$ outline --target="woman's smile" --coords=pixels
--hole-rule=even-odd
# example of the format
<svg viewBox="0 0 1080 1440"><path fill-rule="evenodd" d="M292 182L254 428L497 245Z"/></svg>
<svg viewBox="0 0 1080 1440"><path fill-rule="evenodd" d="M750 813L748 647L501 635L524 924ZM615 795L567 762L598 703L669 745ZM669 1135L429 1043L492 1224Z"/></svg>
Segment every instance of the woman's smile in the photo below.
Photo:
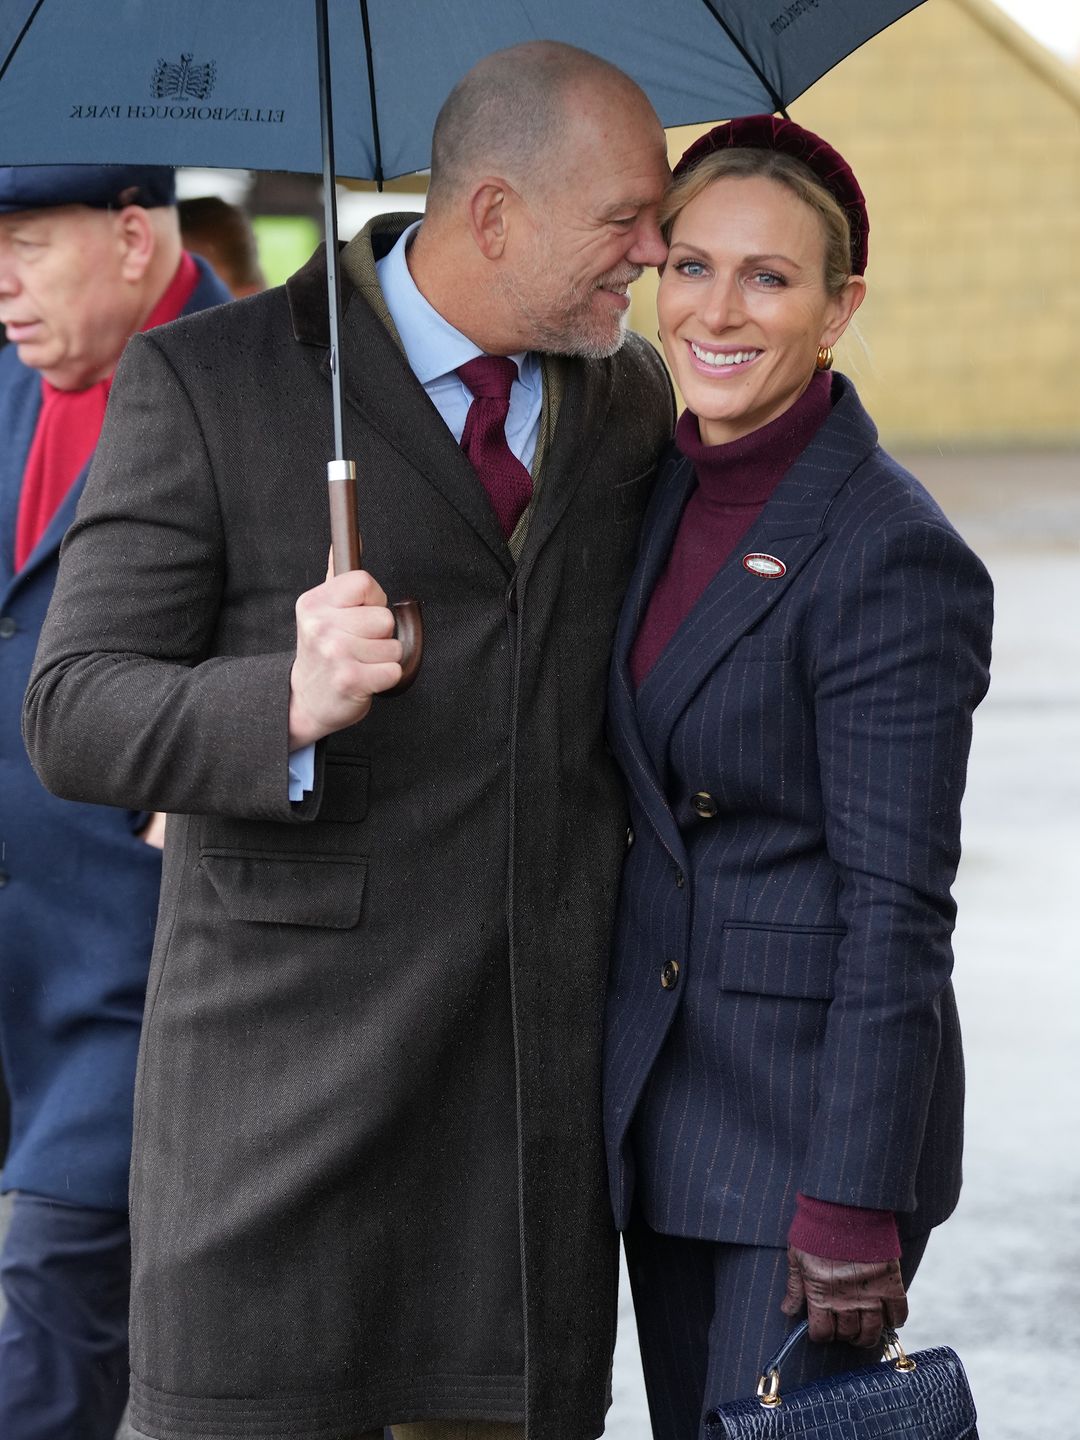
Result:
<svg viewBox="0 0 1080 1440"><path fill-rule="evenodd" d="M700 373L720 378L743 372L746 368L760 357L763 352L760 348L745 347L735 348L715 346L691 340L684 342L689 346L691 353L691 362Z"/></svg>

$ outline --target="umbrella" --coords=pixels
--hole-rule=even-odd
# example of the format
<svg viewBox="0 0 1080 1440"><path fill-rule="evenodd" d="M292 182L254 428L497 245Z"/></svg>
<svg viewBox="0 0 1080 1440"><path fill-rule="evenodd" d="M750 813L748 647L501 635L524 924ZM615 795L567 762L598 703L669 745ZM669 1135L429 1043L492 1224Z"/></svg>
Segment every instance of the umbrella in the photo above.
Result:
<svg viewBox="0 0 1080 1440"><path fill-rule="evenodd" d="M427 167L434 117L452 86L483 54L536 37L564 41L601 54L639 81L666 126L783 109L839 61L922 0L428 0L207 0L108 0L0 0L0 164L143 163L324 173L335 454L328 467L335 570L359 567L354 464L343 457L341 380L337 360L340 305L334 175L382 180ZM400 636L419 653L419 612L412 601L398 611Z"/></svg>

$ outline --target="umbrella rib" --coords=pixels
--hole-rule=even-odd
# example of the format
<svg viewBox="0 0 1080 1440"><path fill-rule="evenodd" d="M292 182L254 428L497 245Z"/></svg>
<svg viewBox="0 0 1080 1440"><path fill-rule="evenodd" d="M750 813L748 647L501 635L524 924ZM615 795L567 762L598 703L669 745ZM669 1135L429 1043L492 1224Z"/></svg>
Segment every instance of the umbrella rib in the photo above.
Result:
<svg viewBox="0 0 1080 1440"><path fill-rule="evenodd" d="M712 0L702 0L702 2L723 30L765 90L773 103L772 107L774 111L779 111L785 119L790 118L782 98L748 52L743 44L717 9Z"/></svg>
<svg viewBox="0 0 1080 1440"><path fill-rule="evenodd" d="M368 76L373 145L374 149L374 177L379 193L383 188L383 173L381 148L375 87L373 53L367 0L361 0L361 12L364 35Z"/></svg>
<svg viewBox="0 0 1080 1440"><path fill-rule="evenodd" d="M36 1L19 34L0 68L0 81L4 75L43 4L45 0L36 0Z"/></svg>

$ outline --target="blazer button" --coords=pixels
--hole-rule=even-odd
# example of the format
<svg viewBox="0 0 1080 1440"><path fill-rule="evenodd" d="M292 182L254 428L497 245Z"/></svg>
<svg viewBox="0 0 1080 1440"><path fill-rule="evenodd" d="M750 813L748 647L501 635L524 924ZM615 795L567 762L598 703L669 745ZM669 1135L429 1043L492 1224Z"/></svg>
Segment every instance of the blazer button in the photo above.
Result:
<svg viewBox="0 0 1080 1440"><path fill-rule="evenodd" d="M17 624L13 616L5 615L0 618L0 638L6 639L11 638L17 633Z"/></svg>
<svg viewBox="0 0 1080 1440"><path fill-rule="evenodd" d="M660 981L663 988L667 990L673 990L678 983L679 971L679 965L677 961L669 960L663 964L660 974Z"/></svg>
<svg viewBox="0 0 1080 1440"><path fill-rule="evenodd" d="M714 797L706 791L699 791L691 798L691 806L701 818L714 818L718 812L718 806Z"/></svg>
<svg viewBox="0 0 1080 1440"><path fill-rule="evenodd" d="M626 849L628 850L634 845L635 836L632 827L628 826L626 833Z"/></svg>

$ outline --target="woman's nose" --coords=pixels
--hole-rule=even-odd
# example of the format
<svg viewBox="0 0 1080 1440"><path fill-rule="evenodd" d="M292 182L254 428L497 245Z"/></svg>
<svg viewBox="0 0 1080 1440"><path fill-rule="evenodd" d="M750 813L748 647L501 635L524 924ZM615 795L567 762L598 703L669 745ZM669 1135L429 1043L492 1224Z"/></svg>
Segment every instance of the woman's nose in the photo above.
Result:
<svg viewBox="0 0 1080 1440"><path fill-rule="evenodd" d="M730 277L716 276L709 285L707 291L702 297L701 318L713 334L718 334L741 323L744 316L744 309L737 284Z"/></svg>

